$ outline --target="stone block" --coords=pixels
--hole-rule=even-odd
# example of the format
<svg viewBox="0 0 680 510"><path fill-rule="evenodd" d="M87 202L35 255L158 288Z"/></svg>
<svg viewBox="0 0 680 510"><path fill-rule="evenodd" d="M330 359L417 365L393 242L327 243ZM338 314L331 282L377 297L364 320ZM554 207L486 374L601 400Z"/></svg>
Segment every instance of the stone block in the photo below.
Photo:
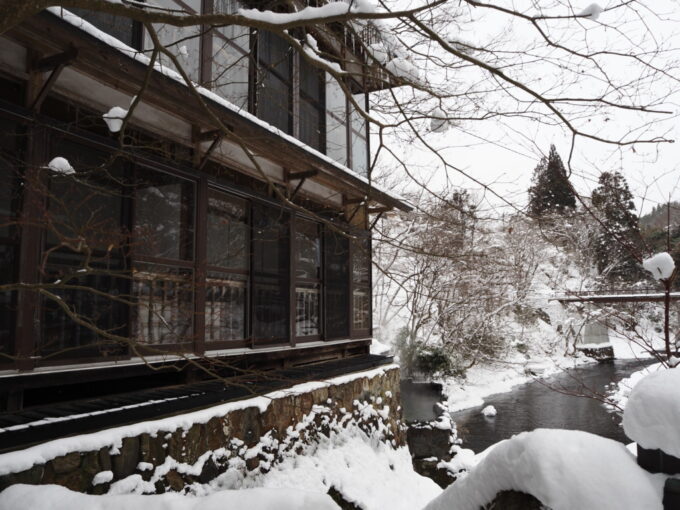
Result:
<svg viewBox="0 0 680 510"><path fill-rule="evenodd" d="M93 452L87 452L82 455L81 464L81 468L84 473L88 475L92 478L96 474L102 471L101 466L99 455L99 452L95 451Z"/></svg>
<svg viewBox="0 0 680 510"><path fill-rule="evenodd" d="M45 465L36 465L29 469L18 473L8 474L0 477L0 491L1 491L13 484L30 484L35 485L41 483L45 469Z"/></svg>
<svg viewBox="0 0 680 510"><path fill-rule="evenodd" d="M134 473L139 462L140 452L139 444L140 442L139 437L129 437L123 439L119 454L112 456L112 470L114 474L114 478L118 480L122 479Z"/></svg>
<svg viewBox="0 0 680 510"><path fill-rule="evenodd" d="M175 470L171 470L166 474L165 478L168 484L171 489L178 492L182 491L185 485L185 482L181 474Z"/></svg>
<svg viewBox="0 0 680 510"><path fill-rule="evenodd" d="M166 441L163 439L164 433L160 431L156 437L152 437L148 434L142 434L140 437L140 462L147 462L157 466L161 464L165 461L166 455L165 449L163 447L163 443Z"/></svg>
<svg viewBox="0 0 680 510"><path fill-rule="evenodd" d="M543 510L547 508L537 499L531 495L522 492L514 491L502 491L496 495L496 498L490 503L483 507L483 510Z"/></svg>
<svg viewBox="0 0 680 510"><path fill-rule="evenodd" d="M51 461L55 474L64 474L72 471L76 469L80 466L81 460L81 454L78 452L72 452L67 455L55 458Z"/></svg>
<svg viewBox="0 0 680 510"><path fill-rule="evenodd" d="M427 426L410 426L407 431L407 441L412 457L417 458L423 458L434 457L444 460L450 460L451 456L449 452L451 445L450 443L451 431Z"/></svg>
<svg viewBox="0 0 680 510"><path fill-rule="evenodd" d="M206 446L208 450L215 450L227 446L228 439L225 431L225 427L222 418L213 417L205 425Z"/></svg>
<svg viewBox="0 0 680 510"><path fill-rule="evenodd" d="M54 483L65 487L73 491L80 492L85 492L91 485L91 476L86 473L83 470L77 469L68 473L55 475Z"/></svg>

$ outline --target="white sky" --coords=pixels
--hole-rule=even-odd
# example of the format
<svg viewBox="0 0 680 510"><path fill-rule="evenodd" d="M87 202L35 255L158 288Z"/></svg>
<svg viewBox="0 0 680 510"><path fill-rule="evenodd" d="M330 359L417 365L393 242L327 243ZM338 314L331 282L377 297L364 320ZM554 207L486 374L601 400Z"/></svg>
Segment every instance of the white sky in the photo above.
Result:
<svg viewBox="0 0 680 510"><path fill-rule="evenodd" d="M653 11L635 2L632 7L602 13L599 22L575 20L552 22L550 28L560 42L583 51L600 48L613 49L627 54L632 46L639 55L644 49L661 48L665 51L655 56L657 66L667 72L667 76L646 76L642 67L629 58L611 57L601 59L610 76L622 83L639 81L630 95L635 101L664 95L662 109L670 111L670 115L650 115L646 117L618 112L597 115L581 114L578 123L594 134L606 137L624 136L631 128L645 126L644 138L661 137L678 139L678 58L680 54L680 5L673 0L654 0ZM570 133L562 127L520 118L502 121L486 120L474 123L464 122L445 133L426 134L427 142L437 147L449 163L464 170L519 207L525 205L532 173L542 154L547 154L551 143L555 144L566 165L571 141ZM572 181L579 192L587 196L597 184L597 177L603 171L620 171L626 178L634 195L639 212L644 214L657 204L669 200L680 200L680 146L676 144L638 144L621 148L580 138L577 142L572 162ZM505 38L504 47L516 51L530 45L534 32L530 25L522 20L509 22L505 15L492 14L477 15L485 10L477 9L465 23L445 25L446 34L460 34L461 39L485 47L489 41ZM608 90L611 99L615 96L598 77L596 70L583 68L583 79L572 73L564 81L555 66L526 57L524 69L509 68L508 73L516 76L531 75L534 86L572 97L597 94ZM437 157L417 143L406 143L402 140L395 145L404 155L413 171L436 186L442 186L447 179ZM561 15L578 12L592 2L547 1L540 2L545 14ZM444 79L455 83L459 87L469 86L470 82L482 83L479 73L464 70L457 76L446 75ZM536 14L535 0L489 0L496 4L525 9L527 13ZM448 177L451 182L473 190L479 187L464 177L452 173ZM432 81L444 71L430 68L423 71ZM491 206L499 206L501 201L486 193ZM616 6L620 1L601 1L604 8ZM564 65L576 70L576 60L566 61ZM488 96L503 104L496 91Z"/></svg>

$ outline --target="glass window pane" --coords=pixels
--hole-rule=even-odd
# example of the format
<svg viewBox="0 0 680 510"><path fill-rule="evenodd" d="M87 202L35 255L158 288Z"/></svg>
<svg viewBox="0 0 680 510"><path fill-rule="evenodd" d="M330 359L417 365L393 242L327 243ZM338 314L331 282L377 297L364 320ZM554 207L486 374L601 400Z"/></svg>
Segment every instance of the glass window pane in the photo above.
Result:
<svg viewBox="0 0 680 510"><path fill-rule="evenodd" d="M279 209L257 204L253 206L252 220L253 238L253 265L252 269L253 291L253 334L256 339L285 339L288 335L289 316L288 312L289 290L289 218L288 214Z"/></svg>
<svg viewBox="0 0 680 510"><path fill-rule="evenodd" d="M47 266L47 281L62 280L66 277L75 275L75 279L70 280L68 284L84 287L86 289L55 289L54 293L60 298L61 304L52 299L43 298L40 309L41 313L41 333L38 347L41 355L62 353L66 357L119 355L126 352L126 347L97 334L96 328L124 337L128 337L129 310L128 306L117 301L115 297L128 295L130 281L124 275L122 266L113 265L93 264L93 268L102 272L90 274L78 274L82 258L79 254L59 252L53 253ZM93 327L81 326L61 308L62 303L67 305L74 314L91 323ZM96 289L97 293L88 291L87 288Z"/></svg>
<svg viewBox="0 0 680 510"><path fill-rule="evenodd" d="M360 175L367 176L368 168L367 124L365 119L351 104L351 139L352 161L352 169ZM365 106L365 94L355 94L354 99L361 107Z"/></svg>
<svg viewBox="0 0 680 510"><path fill-rule="evenodd" d="M127 243L128 229L123 214L129 188L125 184L125 177L121 162L111 159L108 155L96 151L88 146L76 143L67 139L60 139L54 143L50 159L54 157L64 157L74 170L75 174L65 174L57 172L50 172L48 196L47 244L54 246L66 241L73 246L85 246L106 253L115 253Z"/></svg>
<svg viewBox="0 0 680 510"><path fill-rule="evenodd" d="M371 261L370 240L369 238L353 240L352 278L355 283L362 284L370 284Z"/></svg>
<svg viewBox="0 0 680 510"><path fill-rule="evenodd" d="M205 342L214 342L245 339L245 326L247 291L247 278L242 275L230 275L210 272L206 281L206 305L205 312L206 334Z"/></svg>
<svg viewBox="0 0 680 510"><path fill-rule="evenodd" d="M319 225L318 224L307 220L297 219L295 226L295 235L296 277L307 279L319 279L321 275L321 241Z"/></svg>
<svg viewBox="0 0 680 510"><path fill-rule="evenodd" d="M323 152L325 151L322 145L322 124L321 126L323 112L319 108L317 104L301 99L300 102L300 141L311 147Z"/></svg>
<svg viewBox="0 0 680 510"><path fill-rule="evenodd" d="M247 220L246 201L222 193L211 191L208 200L207 229L207 265L233 269L248 270L249 241L249 228Z"/></svg>
<svg viewBox="0 0 680 510"><path fill-rule="evenodd" d="M139 172L135 196L135 219L134 223L135 243L134 249L136 253L150 257L183 260L191 260L193 256L193 246L194 228L193 224L194 198L194 183L169 175L145 170Z"/></svg>
<svg viewBox="0 0 680 510"><path fill-rule="evenodd" d="M319 285L302 285L296 287L296 336L318 336L320 331L320 289Z"/></svg>
<svg viewBox="0 0 680 510"><path fill-rule="evenodd" d="M365 330L370 328L370 293L368 289L356 289L353 293L353 328L357 330Z"/></svg>
<svg viewBox="0 0 680 510"><path fill-rule="evenodd" d="M263 70L261 73L263 78L258 82L257 103L257 116L261 119L278 128L284 132L289 133L291 129L290 114L291 109L290 104L290 87L288 83L283 81L276 77L273 73Z"/></svg>
<svg viewBox="0 0 680 510"><path fill-rule="evenodd" d="M340 338L349 336L349 238L328 229L325 236L325 281L326 297L325 302L326 338Z"/></svg>
<svg viewBox="0 0 680 510"><path fill-rule="evenodd" d="M133 335L139 343L159 345L180 343L189 341L192 333L193 320L193 275L189 270L146 264L136 264L133 273L133 295L136 301L133 316Z"/></svg>
<svg viewBox="0 0 680 510"><path fill-rule="evenodd" d="M326 154L336 161L347 166L347 127L346 122L347 108L346 99L340 85L332 77L327 76L325 96L326 102Z"/></svg>
<svg viewBox="0 0 680 510"><path fill-rule="evenodd" d="M309 99L318 102L321 100L321 92L323 72L316 68L305 60L302 56L299 60L300 70L300 87L301 93L305 95Z"/></svg>
<svg viewBox="0 0 680 510"><path fill-rule="evenodd" d="M0 292L0 353L8 354L12 352L14 323L17 313L16 306L16 292L11 292ZM17 253L15 245L4 244L0 242L0 265L3 269L0 272L0 285L13 283L17 281Z"/></svg>
<svg viewBox="0 0 680 510"><path fill-rule="evenodd" d="M101 12L93 11L81 8L69 7L68 10L85 20L104 32L116 38L125 44L134 48L138 48L139 44L137 36L138 32L132 19L122 16L117 16Z"/></svg>
<svg viewBox="0 0 680 510"><path fill-rule="evenodd" d="M217 35L213 35L213 45L214 53L212 61L212 77L213 89L219 94L238 107L247 110L248 106L249 78L249 54L247 48L249 37L249 32L245 29L245 33L232 39L227 40ZM245 49L241 50L233 45L232 41L238 44L246 43Z"/></svg>

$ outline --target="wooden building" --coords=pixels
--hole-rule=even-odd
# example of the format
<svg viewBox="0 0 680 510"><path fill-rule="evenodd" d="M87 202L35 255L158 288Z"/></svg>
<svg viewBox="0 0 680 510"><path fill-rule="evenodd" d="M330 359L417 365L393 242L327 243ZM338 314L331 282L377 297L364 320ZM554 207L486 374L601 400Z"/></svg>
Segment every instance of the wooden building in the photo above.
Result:
<svg viewBox="0 0 680 510"><path fill-rule="evenodd" d="M79 9L69 13L55 6L26 21L0 37L0 387L3 411L14 411L57 402L197 381L209 374L228 376L245 370L268 370L368 354L371 337L371 284L370 225L377 215L392 208L408 210L408 204L369 182L369 128L336 82L271 33L233 26L210 30L155 26L160 39L171 49L191 79L203 86L192 89L177 75L167 55L158 56L164 68L149 69L152 41L139 22ZM368 72L361 44L340 25L314 36L347 70L345 85L360 106L368 108L367 93L386 86ZM167 0L154 3L185 10L221 12L238 7L234 1ZM122 137L105 122L130 109L135 106Z"/></svg>

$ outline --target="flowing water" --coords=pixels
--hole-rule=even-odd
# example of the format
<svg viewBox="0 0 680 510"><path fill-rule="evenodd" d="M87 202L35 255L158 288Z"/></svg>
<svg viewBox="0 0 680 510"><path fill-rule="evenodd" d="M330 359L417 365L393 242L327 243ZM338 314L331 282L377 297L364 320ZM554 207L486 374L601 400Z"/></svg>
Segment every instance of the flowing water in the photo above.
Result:
<svg viewBox="0 0 680 510"><path fill-rule="evenodd" d="M570 370L542 380L530 382L516 387L512 391L487 397L483 406L466 409L451 414L457 426L459 438L463 441L462 446L478 453L495 443L518 433L539 428L559 428L585 431L626 443L630 442L626 437L617 414L608 412L597 399L571 395L597 392L603 395L607 384L621 380L650 363L649 361L631 360L622 360L611 363L598 364ZM497 411L496 417L484 417L480 411L487 405L493 405Z"/></svg>

